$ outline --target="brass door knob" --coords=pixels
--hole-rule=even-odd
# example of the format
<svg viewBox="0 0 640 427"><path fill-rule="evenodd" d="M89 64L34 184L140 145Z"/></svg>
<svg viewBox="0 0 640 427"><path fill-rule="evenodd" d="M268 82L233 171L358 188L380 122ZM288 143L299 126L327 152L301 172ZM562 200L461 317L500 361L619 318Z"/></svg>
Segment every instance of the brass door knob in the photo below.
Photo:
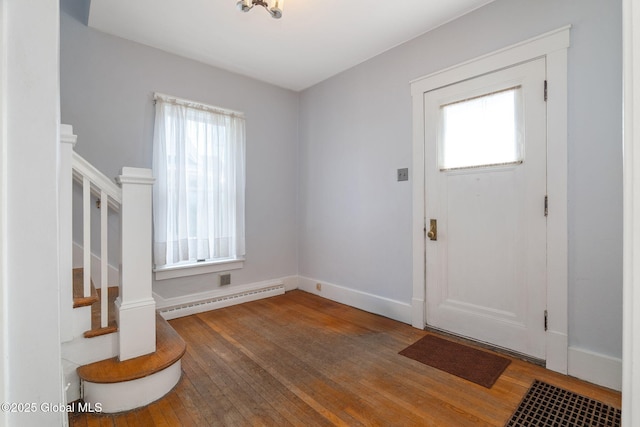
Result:
<svg viewBox="0 0 640 427"><path fill-rule="evenodd" d="M435 241L437 241L437 220L435 219L431 219L430 222L430 228L428 232L427 231L427 236L430 240Z"/></svg>

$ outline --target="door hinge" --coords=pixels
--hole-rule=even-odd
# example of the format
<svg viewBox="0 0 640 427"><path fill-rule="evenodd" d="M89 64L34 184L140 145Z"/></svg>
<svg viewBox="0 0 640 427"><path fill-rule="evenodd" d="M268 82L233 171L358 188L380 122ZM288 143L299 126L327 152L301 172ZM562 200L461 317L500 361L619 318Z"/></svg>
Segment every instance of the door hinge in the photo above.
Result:
<svg viewBox="0 0 640 427"><path fill-rule="evenodd" d="M544 101L546 102L548 99L548 84L546 79L544 82Z"/></svg>
<svg viewBox="0 0 640 427"><path fill-rule="evenodd" d="M547 217L548 215L548 195L545 195L544 200L544 216Z"/></svg>
<svg viewBox="0 0 640 427"><path fill-rule="evenodd" d="M547 331L548 329L548 312L546 309L544 312L544 331Z"/></svg>

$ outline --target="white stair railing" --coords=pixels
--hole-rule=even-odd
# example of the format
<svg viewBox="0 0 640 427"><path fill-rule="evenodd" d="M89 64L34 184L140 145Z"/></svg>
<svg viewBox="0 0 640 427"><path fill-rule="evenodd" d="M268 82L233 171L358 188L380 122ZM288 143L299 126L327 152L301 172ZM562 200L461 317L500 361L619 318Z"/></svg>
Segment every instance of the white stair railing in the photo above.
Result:
<svg viewBox="0 0 640 427"><path fill-rule="evenodd" d="M108 281L109 261L108 253L109 227L109 211L117 212L120 220L120 268L119 295L115 303L119 337L119 359L124 360L155 352L155 302L152 297L151 220L151 199L153 179L151 170L139 168L124 168L116 183L107 177L74 151L71 144L64 144L60 151L61 180L60 203L61 216L69 220L63 222L70 225L72 206L71 189L65 187L71 184L70 174L82 187L82 214L76 221L81 220L83 232L83 290L85 298L91 296L91 196L97 197L100 209L100 252L101 272L97 285L101 292L101 327L108 327L108 313L109 285ZM76 140L71 126L61 125L61 142ZM70 226L66 226L65 231L63 252L69 251L72 239ZM70 257L64 257L65 261L61 263L61 270L70 271ZM61 302L63 312L68 309L69 304Z"/></svg>
<svg viewBox="0 0 640 427"><path fill-rule="evenodd" d="M108 327L108 272L109 268L108 241L109 232L108 227L108 213L109 209L119 212L121 207L122 195L121 189L82 157L73 151L72 156L72 169L73 177L82 187L83 259L83 291L85 297L89 297L91 293L91 205L91 195L96 196L100 209L100 252L101 272L99 280L96 285L101 291L101 328Z"/></svg>

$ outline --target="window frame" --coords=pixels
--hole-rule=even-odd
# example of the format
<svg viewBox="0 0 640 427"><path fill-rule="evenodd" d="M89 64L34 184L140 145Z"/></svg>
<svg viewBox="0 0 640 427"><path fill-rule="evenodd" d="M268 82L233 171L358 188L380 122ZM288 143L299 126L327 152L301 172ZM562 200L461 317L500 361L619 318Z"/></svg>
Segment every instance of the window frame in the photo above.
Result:
<svg viewBox="0 0 640 427"><path fill-rule="evenodd" d="M192 262L185 262L185 264L173 264L169 266L155 267L153 270L156 280L163 280L190 276L195 275L214 273L240 269L243 268L244 264L245 258L230 258L230 259L210 261Z"/></svg>
<svg viewBox="0 0 640 427"><path fill-rule="evenodd" d="M212 273L217 273L225 271L235 270L243 268L245 259L244 255L240 256L224 258L211 258L204 260L187 260L176 263L157 266L155 263L155 254L152 272L154 272L155 280L163 280ZM230 115L245 118L244 113L205 104L156 92L154 95L154 104L160 100L163 102L178 104L190 108L194 108L207 111L216 114ZM245 153L242 160L246 169L246 141L244 147ZM243 230L246 225L246 219L244 219ZM244 184L242 190L245 194ZM154 246L155 244L155 233L154 235Z"/></svg>
<svg viewBox="0 0 640 427"><path fill-rule="evenodd" d="M441 103L438 116L439 125L438 138L438 163L440 171L450 171L470 169L500 167L510 165L517 165L523 163L525 159L525 153L523 136L524 130L523 116L524 112L524 102L521 84L513 82L503 82L496 86L479 91L472 97L462 97L458 94ZM513 153L512 160L494 161L468 162L464 164L457 164L451 161L447 162L449 156L454 157L448 152L453 150L448 145L446 110L453 106L468 105L474 101L485 100L496 95L505 94L509 92L513 92L513 109L508 113L512 113L513 133L512 149ZM479 149L486 152L489 147L485 146ZM478 138L474 137L474 142L478 143Z"/></svg>

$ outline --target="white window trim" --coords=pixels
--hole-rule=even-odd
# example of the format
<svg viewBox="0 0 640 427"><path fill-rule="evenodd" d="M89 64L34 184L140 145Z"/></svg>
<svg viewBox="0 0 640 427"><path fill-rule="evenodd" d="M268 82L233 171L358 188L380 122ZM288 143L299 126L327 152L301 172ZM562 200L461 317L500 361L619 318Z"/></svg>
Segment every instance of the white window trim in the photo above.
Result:
<svg viewBox="0 0 640 427"><path fill-rule="evenodd" d="M424 231L426 224L425 211L424 112L424 93L434 89L541 57L546 57L547 79L551 82L547 106L547 148L548 166L547 182L550 212L547 222L547 309L549 313L549 326L546 346L547 352L546 367L551 370L566 374L568 369L568 270L567 191L567 51L570 45L570 25L420 78L411 82L413 105L413 212L412 230L413 234L413 271L412 326L422 329L426 326L425 287L425 242Z"/></svg>
<svg viewBox="0 0 640 427"><path fill-rule="evenodd" d="M185 261L178 264L173 264L154 267L153 271L156 280L162 280L206 274L239 269L243 269L245 258L222 258L208 259L205 261ZM242 112L219 107L183 98L172 96L158 92L154 92L154 103L159 100L166 103L179 105L223 115L238 117L245 120L245 114Z"/></svg>
<svg viewBox="0 0 640 427"><path fill-rule="evenodd" d="M225 259L223 260L216 260L201 262L192 262L188 263L154 268L155 280L163 280L184 277L203 274L215 273L225 271L240 269L244 266L244 259Z"/></svg>

